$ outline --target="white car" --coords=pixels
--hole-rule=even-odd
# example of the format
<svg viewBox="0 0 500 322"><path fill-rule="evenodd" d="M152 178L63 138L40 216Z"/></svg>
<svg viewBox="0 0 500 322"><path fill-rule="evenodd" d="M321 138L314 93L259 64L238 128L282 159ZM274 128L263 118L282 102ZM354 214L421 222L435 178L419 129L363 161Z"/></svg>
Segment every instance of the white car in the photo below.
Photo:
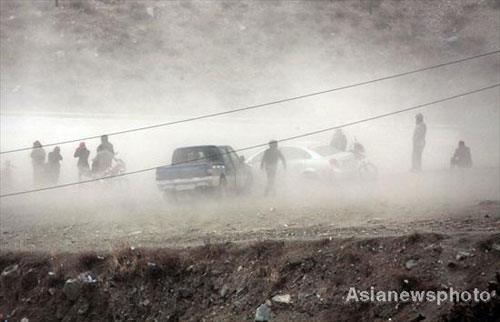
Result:
<svg viewBox="0 0 500 322"><path fill-rule="evenodd" d="M351 151L344 152L340 151L329 145L324 145L312 143L303 143L305 144L287 145L280 145L279 148L286 160L289 174L303 178L316 180L331 181L336 178L341 178L358 177L366 171L376 171L374 166L366 161L364 157ZM262 150L249 158L247 162L256 172L260 170L260 164L265 150Z"/></svg>

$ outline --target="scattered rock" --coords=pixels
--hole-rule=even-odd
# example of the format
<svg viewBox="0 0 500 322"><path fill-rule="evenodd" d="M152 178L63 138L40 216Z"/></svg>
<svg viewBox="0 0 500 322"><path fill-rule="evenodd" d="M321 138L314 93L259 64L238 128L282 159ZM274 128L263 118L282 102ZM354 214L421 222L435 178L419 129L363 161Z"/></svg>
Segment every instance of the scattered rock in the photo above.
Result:
<svg viewBox="0 0 500 322"><path fill-rule="evenodd" d="M80 282L84 284L93 284L97 283L97 279L93 278L90 274L91 273L86 272L85 273L81 273L77 278L79 281Z"/></svg>
<svg viewBox="0 0 500 322"><path fill-rule="evenodd" d="M19 321L22 322L29 322L29 319L25 317L24 317Z"/></svg>
<svg viewBox="0 0 500 322"><path fill-rule="evenodd" d="M84 303L78 310L78 314L81 315L83 315L87 313L89 309L89 305L88 303Z"/></svg>
<svg viewBox="0 0 500 322"><path fill-rule="evenodd" d="M81 283L78 279L68 279L65 283L65 284L62 290L65 295L69 300L74 301L78 299L80 295Z"/></svg>
<svg viewBox="0 0 500 322"><path fill-rule="evenodd" d="M226 285L224 285L221 290L220 293L220 297L222 298L226 298L228 296L229 292L229 287Z"/></svg>
<svg viewBox="0 0 500 322"><path fill-rule="evenodd" d="M491 245L492 250L499 251L500 251L500 243L496 242Z"/></svg>
<svg viewBox="0 0 500 322"><path fill-rule="evenodd" d="M267 303L264 303L257 308L254 321L259 322L265 322L270 321L271 317L271 310Z"/></svg>
<svg viewBox="0 0 500 322"><path fill-rule="evenodd" d="M20 271L19 265L15 264L7 267L6 267L0 275L1 280L1 284L4 289L9 289L14 286L21 274L21 269Z"/></svg>
<svg viewBox="0 0 500 322"><path fill-rule="evenodd" d="M291 302L291 296L290 294L287 294L283 295L277 295L272 298L272 301L279 303L283 303L288 304Z"/></svg>
<svg viewBox="0 0 500 322"><path fill-rule="evenodd" d="M459 251L457 255L456 254L456 259L458 260L462 260L471 256L472 255L468 252L463 251Z"/></svg>
<svg viewBox="0 0 500 322"><path fill-rule="evenodd" d="M5 268L1 274L2 279L3 278L7 278L18 277L21 275L21 271L20 270L19 265L15 264L13 265L11 265Z"/></svg>
<svg viewBox="0 0 500 322"><path fill-rule="evenodd" d="M410 259L412 260L408 260L405 264L405 267L409 270L410 270L414 267L417 266L418 262L416 260Z"/></svg>
<svg viewBox="0 0 500 322"><path fill-rule="evenodd" d="M314 295L315 294L304 292L298 292L298 293L297 297L299 301L303 301L307 299L309 297Z"/></svg>

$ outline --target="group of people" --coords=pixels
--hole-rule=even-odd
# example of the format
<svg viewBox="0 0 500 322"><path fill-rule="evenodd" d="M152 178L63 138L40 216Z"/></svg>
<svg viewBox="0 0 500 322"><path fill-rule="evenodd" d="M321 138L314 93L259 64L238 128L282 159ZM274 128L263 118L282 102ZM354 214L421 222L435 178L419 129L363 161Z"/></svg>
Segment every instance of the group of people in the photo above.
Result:
<svg viewBox="0 0 500 322"><path fill-rule="evenodd" d="M53 150L47 154L40 141L34 141L31 155L33 170L34 186L41 186L47 183L52 184L57 184L59 179L62 158L60 147L56 146ZM101 144L97 147L96 156L93 160L91 169L89 162L90 151L86 147L85 142L81 142L75 151L73 156L78 159L77 164L79 180L84 176L88 176L92 173L98 174L103 172L111 166L115 154L113 145L109 142L107 134L101 137Z"/></svg>
<svg viewBox="0 0 500 322"><path fill-rule="evenodd" d="M35 186L40 186L46 183L57 184L59 179L62 157L60 148L57 146L47 155L40 141L34 141L31 156ZM90 151L86 147L85 142L81 142L75 151L73 156L79 160L77 162L78 174L80 180L85 176L89 176L102 173L111 167L115 155L114 146L109 142L107 135L101 136L101 142L96 151L96 156L93 160L91 168L89 162ZM265 152L261 161L261 169L266 171L268 181L265 194L275 194L275 179L279 161L281 161L286 170L286 161L283 155L278 148L278 142L274 140L269 143L269 147ZM422 157L426 142L426 135L427 129L423 115L419 113L416 116L416 123L413 135L413 147L411 167L411 171L416 172L421 171L422 165ZM468 168L472 167L472 160L470 148L466 146L464 141L460 141L450 161L450 166L460 168ZM347 138L341 129L337 129L334 134L330 145L339 151L346 151L347 147ZM10 162L6 167L6 171L10 172L11 167ZM5 173L4 180L9 173Z"/></svg>
<svg viewBox="0 0 500 322"><path fill-rule="evenodd" d="M266 171L267 181L265 195L271 194L275 194L275 179L279 161L281 161L286 171L286 159L278 148L278 143L275 139L269 142L269 148L265 151L261 161L260 169ZM426 143L426 135L427 129L423 115L420 113L416 115L416 123L413 135L413 146L411 172L420 172L422 168L422 156ZM468 168L472 167L472 160L470 148L466 146L464 141L460 141L458 146L450 161L451 168ZM330 145L340 152L345 152L347 149L347 138L340 127L335 132L331 141Z"/></svg>
<svg viewBox="0 0 500 322"><path fill-rule="evenodd" d="M427 127L424 121L424 116L420 113L415 116L416 123L413 135L413 147L411 169L412 172L419 172L422 168L422 157L426 142ZM458 146L450 161L450 166L460 168L468 168L472 167L472 160L470 148L466 146L464 141L460 141ZM331 146L340 151L346 151L347 145L347 139L341 129L337 129L335 132L331 142Z"/></svg>
<svg viewBox="0 0 500 322"><path fill-rule="evenodd" d="M424 121L424 116L420 113L416 115L416 125L414 130L413 139L413 143L412 164L411 171L416 172L420 172L422 168L422 156L426 143L426 137L427 127ZM450 168L472 168L472 160L470 148L466 146L464 141L460 140L458 146L450 160Z"/></svg>
<svg viewBox="0 0 500 322"><path fill-rule="evenodd" d="M52 184L57 184L60 172L60 162L63 158L60 152L60 149L57 145L51 152L50 151L46 159L46 153L42 145L38 140L33 143L33 148L31 154L31 156L34 174L34 180L35 186L39 186L43 185L46 181Z"/></svg>

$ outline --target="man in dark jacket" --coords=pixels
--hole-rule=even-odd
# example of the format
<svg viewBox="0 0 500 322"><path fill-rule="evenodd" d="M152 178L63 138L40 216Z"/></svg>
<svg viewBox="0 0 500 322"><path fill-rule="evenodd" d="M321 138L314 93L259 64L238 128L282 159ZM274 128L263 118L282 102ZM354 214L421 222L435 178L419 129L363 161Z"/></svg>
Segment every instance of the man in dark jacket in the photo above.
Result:
<svg viewBox="0 0 500 322"><path fill-rule="evenodd" d="M88 174L90 170L90 168L88 160L90 153L90 152L86 147L84 142L81 142L76 150L75 149L74 158L78 158L78 162L77 163L79 180L81 180L82 176Z"/></svg>
<svg viewBox="0 0 500 322"><path fill-rule="evenodd" d="M108 141L108 135L101 135L101 143L98 147L96 157L94 161L96 164L98 171L103 171L109 168L111 165L115 154L113 145ZM94 165L93 170L94 172Z"/></svg>
<svg viewBox="0 0 500 322"><path fill-rule="evenodd" d="M47 173L49 181L53 184L57 184L58 182L60 171L60 161L63 159L60 153L60 149L57 145L53 150L53 151L48 154L47 163Z"/></svg>
<svg viewBox="0 0 500 322"><path fill-rule="evenodd" d="M412 166L412 171L417 172L421 171L422 163L422 156L424 148L426 144L426 134L427 128L424 119L423 115L419 113L416 116L416 125L414 130L413 139L413 143Z"/></svg>
<svg viewBox="0 0 500 322"><path fill-rule="evenodd" d="M459 145L450 161L452 169L453 167L464 168L471 168L472 166L472 160L471 155L470 148L465 145L464 141L459 141Z"/></svg>
<svg viewBox="0 0 500 322"><path fill-rule="evenodd" d="M110 152L114 155L115 154L113 145L109 142L108 137L108 135L102 135L101 138L101 144L98 146L97 151L98 152L102 152L100 151L106 150Z"/></svg>
<svg viewBox="0 0 500 322"><path fill-rule="evenodd" d="M340 128L335 131L335 132L330 144L331 146L340 151L346 151L347 145L347 141L346 137L343 132Z"/></svg>
<svg viewBox="0 0 500 322"><path fill-rule="evenodd" d="M281 160L284 168L286 171L286 161L284 157L278 148L278 142L274 140L269 142L269 148L265 151L261 161L261 170L266 170L267 180L267 184L265 192L266 197L270 193L274 195L275 193L275 179L278 165L278 161Z"/></svg>

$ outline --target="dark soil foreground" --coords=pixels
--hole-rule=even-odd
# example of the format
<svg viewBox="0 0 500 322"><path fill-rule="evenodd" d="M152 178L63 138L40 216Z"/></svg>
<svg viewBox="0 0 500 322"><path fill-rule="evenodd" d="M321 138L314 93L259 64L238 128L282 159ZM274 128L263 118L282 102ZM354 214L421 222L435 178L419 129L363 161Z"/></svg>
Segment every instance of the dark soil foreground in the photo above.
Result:
<svg viewBox="0 0 500 322"><path fill-rule="evenodd" d="M364 239L331 239L313 241L257 242L246 244L209 244L198 247L178 249L156 249L136 248L122 245L106 253L25 253L6 251L0 252L0 268L3 272L0 299L0 313L10 321L19 321L24 318L36 321L253 321L257 307L278 294L291 294L291 303L270 301L273 321L464 321L497 321L500 316L500 299L496 295L487 303L442 303L438 306L435 302L395 303L346 302L349 287L355 287L359 290L370 290L371 285L377 290L424 290L429 291L446 290L451 287L459 291L478 289L499 292L498 285L500 277L500 234L471 234L449 235L415 233L407 236Z"/></svg>

